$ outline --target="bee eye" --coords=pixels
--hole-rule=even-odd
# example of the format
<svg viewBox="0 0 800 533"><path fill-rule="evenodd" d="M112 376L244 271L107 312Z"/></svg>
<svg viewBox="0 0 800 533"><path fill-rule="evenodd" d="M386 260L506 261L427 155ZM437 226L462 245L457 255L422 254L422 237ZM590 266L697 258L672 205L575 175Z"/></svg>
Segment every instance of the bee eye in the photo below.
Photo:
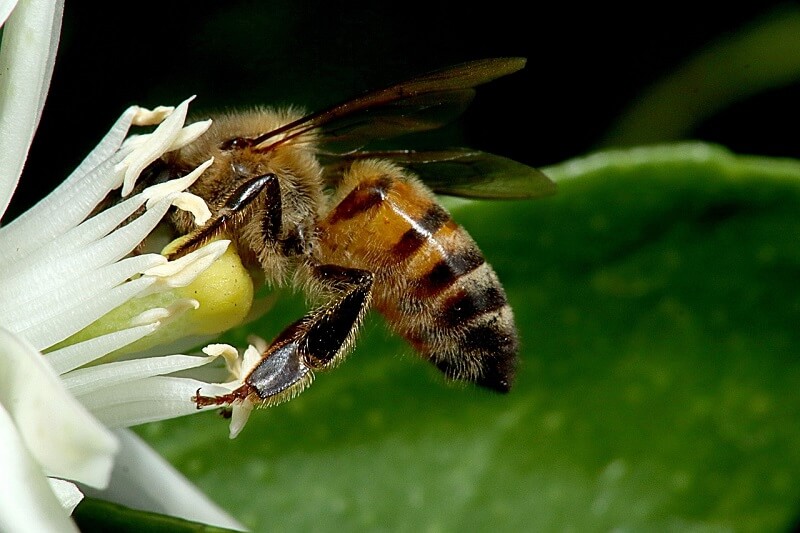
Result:
<svg viewBox="0 0 800 533"><path fill-rule="evenodd" d="M227 150L242 149L251 145L252 140L244 137L236 137L225 141L220 144L220 150Z"/></svg>

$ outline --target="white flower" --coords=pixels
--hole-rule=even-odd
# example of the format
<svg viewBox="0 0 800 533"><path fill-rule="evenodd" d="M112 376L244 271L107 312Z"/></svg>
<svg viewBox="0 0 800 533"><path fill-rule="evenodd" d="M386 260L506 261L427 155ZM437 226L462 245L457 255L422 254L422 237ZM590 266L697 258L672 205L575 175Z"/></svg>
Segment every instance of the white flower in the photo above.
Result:
<svg viewBox="0 0 800 533"><path fill-rule="evenodd" d="M200 225L211 215L203 201L185 191L210 162L185 177L131 196L137 176L154 160L202 135L209 123L184 124L189 100L174 108L128 109L84 161L57 189L25 213L0 228L0 512L0 531L76 531L69 515L82 496L76 483L111 500L137 507L237 529L242 527L207 499L128 430L127 426L198 412L191 398L201 386L212 394L225 394L227 388L172 374L207 364L217 356L164 355L134 358L129 352L144 347L155 353L163 343L194 335L192 340L215 332L203 329L201 317L215 310L185 288L221 265L238 261L226 241L216 241L173 262L158 254L128 255L159 223L171 205L190 211ZM0 49L0 219L16 187L44 104L58 40L63 3L41 0L14 2L0 0L0 26L5 22ZM127 199L98 214L92 213L109 192L119 188ZM132 125L159 125L150 133L126 138ZM109 361L109 354L128 350L128 359Z"/></svg>
<svg viewBox="0 0 800 533"><path fill-rule="evenodd" d="M225 393L230 393L240 388L244 383L245 378L260 361L263 353L267 349L267 344L263 339L253 336L251 340L251 344L245 351L241 359L235 347L225 344L212 344L205 347L202 351L210 356L224 356L231 380L218 386L226 389ZM249 397L228 405L231 411L230 434L231 439L235 438L244 427L253 409L258 406Z"/></svg>

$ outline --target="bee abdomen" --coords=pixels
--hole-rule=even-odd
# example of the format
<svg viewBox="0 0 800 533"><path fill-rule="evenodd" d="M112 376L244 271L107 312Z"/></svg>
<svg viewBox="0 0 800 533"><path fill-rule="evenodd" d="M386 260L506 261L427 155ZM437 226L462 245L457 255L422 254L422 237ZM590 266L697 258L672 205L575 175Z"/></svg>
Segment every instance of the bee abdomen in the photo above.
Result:
<svg viewBox="0 0 800 533"><path fill-rule="evenodd" d="M487 263L482 262L470 270L466 270L476 263L480 252L476 249L462 252L462 259L469 257L471 262L455 260L450 260L447 276L443 275L444 268L437 267L419 281L418 290L431 305L430 323L420 316L409 315L407 336L420 352L450 378L472 382L497 391L506 392L510 389L516 370L518 343L513 314L503 290L494 272ZM434 294L433 288L438 289L438 295ZM439 274L431 275L438 268Z"/></svg>
<svg viewBox="0 0 800 533"><path fill-rule="evenodd" d="M437 232L447 224L452 222L450 215L445 209L436 203L431 202L420 217L414 221L410 228L405 231L397 242L391 247L390 252L398 262L403 262L410 258L429 242Z"/></svg>
<svg viewBox="0 0 800 533"><path fill-rule="evenodd" d="M466 231L453 221L450 215L424 186L387 165L366 162L356 165L347 179L353 181L350 190L319 225L321 254L328 262L375 272L374 303L393 330L407 339L426 358L452 379L473 382L485 387L504 392L509 390L515 374L518 343L513 314L498 278Z"/></svg>
<svg viewBox="0 0 800 533"><path fill-rule="evenodd" d="M426 262L429 257L441 256L415 284L415 290L419 298L435 297L451 286L464 276L486 264L483 256L480 251L460 227L451 230L452 235L446 240L442 239L443 236L433 236L432 242L427 243L431 249L421 260ZM447 248L469 244L462 249L452 251Z"/></svg>
<svg viewBox="0 0 800 533"><path fill-rule="evenodd" d="M403 259L404 276L408 281L403 294L391 296L379 304L396 331L408 339L421 354L452 379L474 382L488 388L504 392L510 389L516 369L518 343L513 314L498 278L469 234L451 219L448 212L432 201L422 216L416 216L409 229L392 249L397 260ZM414 242L413 251L402 254L396 252L399 248L405 252L410 249L409 242ZM412 218L407 211L403 217Z"/></svg>
<svg viewBox="0 0 800 533"><path fill-rule="evenodd" d="M476 290L468 285L464 288L458 288L455 294L446 298L441 306L441 313L438 319L442 326L452 328L461 326L485 314L498 311L508 305L505 295L499 286L480 287Z"/></svg>

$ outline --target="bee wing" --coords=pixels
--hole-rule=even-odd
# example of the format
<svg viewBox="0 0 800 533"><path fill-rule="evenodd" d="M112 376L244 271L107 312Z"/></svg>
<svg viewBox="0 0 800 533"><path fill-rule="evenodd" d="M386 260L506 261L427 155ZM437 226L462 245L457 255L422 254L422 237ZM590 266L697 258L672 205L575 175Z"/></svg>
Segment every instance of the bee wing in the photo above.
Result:
<svg viewBox="0 0 800 533"><path fill-rule="evenodd" d="M353 161L361 159L380 159L389 160L411 170L421 178L425 184L438 194L480 199L524 199L541 197L556 193L556 184L538 169L504 157L485 152L463 148L455 148L446 150L424 151L402 150L380 151L365 151L355 152L339 158L336 162L326 167L332 175L339 176Z"/></svg>
<svg viewBox="0 0 800 533"><path fill-rule="evenodd" d="M320 131L322 144L349 142L358 146L370 140L382 139L402 134L438 128L460 115L472 99L475 87L497 78L517 71L524 67L526 60L522 58L495 58L469 62L433 72L374 91L311 114L252 139L247 139L247 144L258 150L269 150L304 133Z"/></svg>
<svg viewBox="0 0 800 533"><path fill-rule="evenodd" d="M385 139L407 134L437 129L450 122L463 113L474 97L474 90L465 90L430 93L406 98L388 103L377 109L362 113L347 114L324 126L320 130L322 134L318 144L324 151L344 153L354 149L359 149L370 141Z"/></svg>

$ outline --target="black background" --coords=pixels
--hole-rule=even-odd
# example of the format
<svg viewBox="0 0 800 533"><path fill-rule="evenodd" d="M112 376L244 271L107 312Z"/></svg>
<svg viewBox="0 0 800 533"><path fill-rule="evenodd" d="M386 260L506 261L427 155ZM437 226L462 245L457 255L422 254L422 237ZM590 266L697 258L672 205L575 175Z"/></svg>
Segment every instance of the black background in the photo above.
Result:
<svg viewBox="0 0 800 533"><path fill-rule="evenodd" d="M427 70L475 58L512 55L528 57L526 70L482 87L475 102L456 126L442 133L445 145L461 144L501 154L538 167L592 151L618 115L643 90L705 46L785 4L762 2L704 10L702 3L684 4L648 2L634 8L597 3L589 7L573 3L539 4L499 1L479 3L475 8L449 3L344 3L304 0L272 2L146 2L102 7L67 1L59 52L48 102L18 191L9 210L9 219L50 190L77 165L127 105L174 105L195 93L194 111L264 104L297 104L314 109ZM763 93L732 106L700 125L691 137L722 143L738 152L800 157L797 129L800 84Z"/></svg>

